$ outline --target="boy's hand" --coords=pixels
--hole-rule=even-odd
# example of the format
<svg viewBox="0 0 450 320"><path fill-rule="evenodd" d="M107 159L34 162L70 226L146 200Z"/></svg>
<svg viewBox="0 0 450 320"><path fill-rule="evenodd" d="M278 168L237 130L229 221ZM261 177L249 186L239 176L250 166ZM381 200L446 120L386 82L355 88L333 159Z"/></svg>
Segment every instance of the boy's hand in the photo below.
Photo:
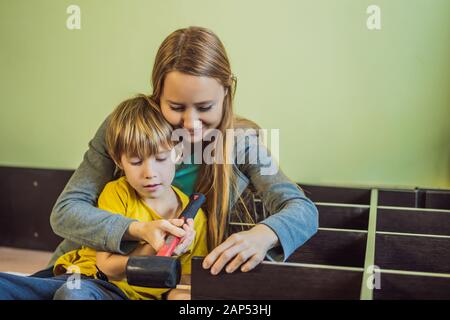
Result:
<svg viewBox="0 0 450 320"><path fill-rule="evenodd" d="M151 256L156 255L157 252L155 250L151 245L145 242L141 242L143 243L139 243L135 250L134 250L128 255L131 256Z"/></svg>
<svg viewBox="0 0 450 320"><path fill-rule="evenodd" d="M138 239L146 242L152 246L156 252L164 245L167 234L172 234L178 237L183 237L186 235L186 231L180 228L184 223L184 219L170 219L166 220L162 219L163 220L157 220L146 222L140 222L136 221L130 224L129 229L129 233Z"/></svg>
<svg viewBox="0 0 450 320"><path fill-rule="evenodd" d="M185 253L189 250L188 249L194 240L195 238L196 232L194 228L194 223L193 219L187 219L186 224L183 225L183 229L185 230L186 234L181 240L180 242L175 249L173 253L175 255L180 255Z"/></svg>

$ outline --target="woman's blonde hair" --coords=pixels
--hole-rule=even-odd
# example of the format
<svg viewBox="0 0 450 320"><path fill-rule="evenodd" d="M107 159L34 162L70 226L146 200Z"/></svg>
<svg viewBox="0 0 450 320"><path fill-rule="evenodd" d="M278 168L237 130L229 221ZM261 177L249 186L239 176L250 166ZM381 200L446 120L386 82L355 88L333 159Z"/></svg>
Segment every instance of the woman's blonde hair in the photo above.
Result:
<svg viewBox="0 0 450 320"><path fill-rule="evenodd" d="M159 49L156 56L152 74L153 93L151 97L159 106L161 96L163 92L164 81L167 74L172 71L176 71L195 76L204 76L214 78L222 84L226 92L223 104L223 110L222 119L218 127L222 134L223 139L217 139L216 143L223 143L215 150L232 150L233 141L225 134L227 129L235 128L235 119L233 111L233 102L237 81L232 72L225 48L219 38L210 30L200 27L191 27L177 30L172 33L164 40ZM208 242L209 250L220 244L224 239L228 225L228 217L230 209L230 203L231 191L236 191L236 174L233 170L231 152L224 152L221 163L202 164L195 187L196 191L205 194L206 200L204 207L208 215ZM239 123L245 126L246 122L240 118Z"/></svg>
<svg viewBox="0 0 450 320"><path fill-rule="evenodd" d="M172 128L162 114L159 107L150 99L146 95L140 94L133 98L128 99L119 104L112 114L110 118L106 133L106 144L109 155L119 167L123 153L129 157L137 157L140 159L145 159L159 153L163 149L168 150L173 148L174 144L171 139L172 133Z"/></svg>

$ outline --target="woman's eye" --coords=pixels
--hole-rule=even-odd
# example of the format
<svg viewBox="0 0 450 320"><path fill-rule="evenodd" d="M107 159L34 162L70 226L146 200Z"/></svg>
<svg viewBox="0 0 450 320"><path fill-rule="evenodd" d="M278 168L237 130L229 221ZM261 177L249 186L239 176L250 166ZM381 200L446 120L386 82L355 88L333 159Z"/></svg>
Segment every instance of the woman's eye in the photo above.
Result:
<svg viewBox="0 0 450 320"><path fill-rule="evenodd" d="M210 106L200 107L197 109L201 112L205 112L210 110L213 106L214 105L208 105Z"/></svg>
<svg viewBox="0 0 450 320"><path fill-rule="evenodd" d="M160 157L162 158L156 158L157 161L162 162L166 160L167 160L168 157L163 157L165 158Z"/></svg>
<svg viewBox="0 0 450 320"><path fill-rule="evenodd" d="M171 105L170 107L173 111L180 112L184 111L185 109L185 107L183 106L179 106Z"/></svg>
<svg viewBox="0 0 450 320"><path fill-rule="evenodd" d="M130 164L134 166L138 166L142 164L142 161L131 161Z"/></svg>

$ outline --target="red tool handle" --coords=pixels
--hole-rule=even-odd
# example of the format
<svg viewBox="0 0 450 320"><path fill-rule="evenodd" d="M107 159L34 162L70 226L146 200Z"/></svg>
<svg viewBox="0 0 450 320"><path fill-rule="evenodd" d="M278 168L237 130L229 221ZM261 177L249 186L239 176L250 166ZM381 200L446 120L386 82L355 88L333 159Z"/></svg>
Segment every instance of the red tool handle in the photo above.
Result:
<svg viewBox="0 0 450 320"><path fill-rule="evenodd" d="M186 219L190 218L194 219L196 214L205 200L205 196L200 193L195 193L191 195L188 204L182 213L180 218ZM170 257L181 240L181 238L173 235L170 235L166 238L165 243L161 249L157 252L157 256L165 256Z"/></svg>
<svg viewBox="0 0 450 320"><path fill-rule="evenodd" d="M168 257L172 255L174 250L175 250L176 246L180 243L181 239L180 237L177 237L173 235L169 235L166 239L165 243L161 249L157 252L157 256L166 256Z"/></svg>

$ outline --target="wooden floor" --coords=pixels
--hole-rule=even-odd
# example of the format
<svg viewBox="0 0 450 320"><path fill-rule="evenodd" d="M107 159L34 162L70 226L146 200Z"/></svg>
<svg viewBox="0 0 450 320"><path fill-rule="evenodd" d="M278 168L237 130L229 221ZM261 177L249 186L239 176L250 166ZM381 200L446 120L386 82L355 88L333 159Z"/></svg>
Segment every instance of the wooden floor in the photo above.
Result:
<svg viewBox="0 0 450 320"><path fill-rule="evenodd" d="M5 247L0 247L0 272L15 272L20 273L31 274L37 271L44 269L47 265L51 258L52 252L29 250Z"/></svg>

